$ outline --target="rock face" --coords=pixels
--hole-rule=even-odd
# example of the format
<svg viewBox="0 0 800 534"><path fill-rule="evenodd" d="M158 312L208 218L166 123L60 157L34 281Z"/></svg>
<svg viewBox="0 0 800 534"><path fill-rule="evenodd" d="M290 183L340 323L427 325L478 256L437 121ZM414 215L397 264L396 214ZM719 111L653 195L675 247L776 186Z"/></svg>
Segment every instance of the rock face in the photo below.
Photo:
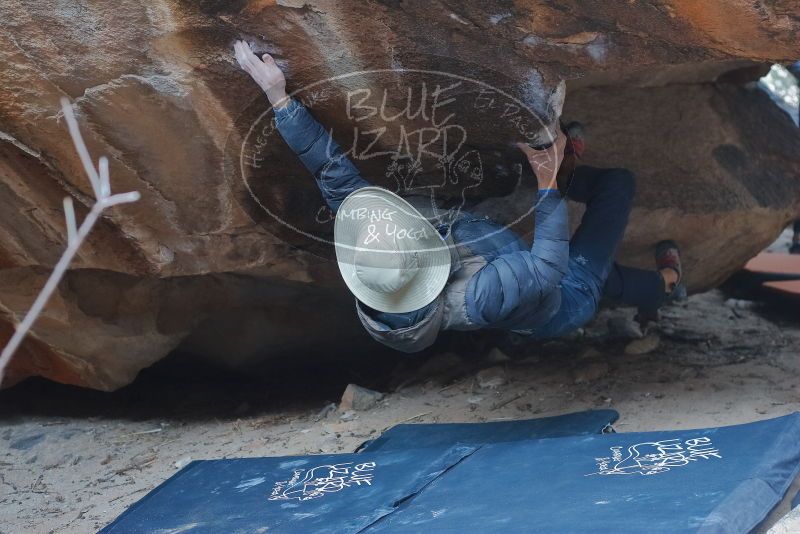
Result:
<svg viewBox="0 0 800 534"><path fill-rule="evenodd" d="M648 266L652 244L669 235L686 249L689 287L696 292L716 285L773 238L800 209L800 145L796 129L765 95L748 85L768 63L800 58L800 21L794 1L686 0L619 2L533 0L456 3L411 1L99 1L72 3L26 0L0 3L0 250L0 342L7 340L13 321L25 313L66 244L60 197L71 195L84 215L92 194L58 113L59 97L72 98L92 155L108 154L114 191L140 190L143 200L112 212L99 224L9 371L7 385L31 375L110 391L132 381L138 371L176 349L238 366L301 351L323 358L373 345L360 330L332 257L330 217L311 178L275 133L266 99L235 64L231 44L240 37L273 54L286 70L290 86L350 153L365 176L386 187L432 195L446 207L495 215L523 233L529 232L531 183L510 143L521 138L537 144L554 128L561 110L560 82L568 80L564 118L582 120L588 128L587 165L628 167L639 176L639 192L621 257L625 261Z"/></svg>

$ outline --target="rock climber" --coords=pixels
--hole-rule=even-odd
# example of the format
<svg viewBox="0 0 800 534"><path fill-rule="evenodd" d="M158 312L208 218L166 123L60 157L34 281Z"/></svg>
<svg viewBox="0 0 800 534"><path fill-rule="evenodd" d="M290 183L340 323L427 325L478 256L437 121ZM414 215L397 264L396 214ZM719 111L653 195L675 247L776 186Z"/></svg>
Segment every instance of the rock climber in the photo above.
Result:
<svg viewBox="0 0 800 534"><path fill-rule="evenodd" d="M655 270L644 270L621 265L613 261L627 225L635 192L633 173L624 169L604 169L575 164L584 148L583 131L574 124L556 133L551 145L537 148L517 142L534 172L539 187L535 202L535 228L533 246L528 247L514 232L491 220L461 212L455 220L445 222L424 211L427 207L367 182L333 139L301 103L287 95L285 76L270 54L256 55L244 40L234 44L236 61L264 91L274 110L276 126L281 136L315 178L325 200L335 214L334 237L337 260L345 283L356 298L356 314L372 338L399 351L416 352L431 346L441 330L505 329L538 339L565 336L593 319L603 298L638 307L640 318L652 318L662 304L674 294L683 281L680 254L676 243L664 240L655 247ZM570 239L566 204L562 192L570 199L587 205L579 227Z"/></svg>

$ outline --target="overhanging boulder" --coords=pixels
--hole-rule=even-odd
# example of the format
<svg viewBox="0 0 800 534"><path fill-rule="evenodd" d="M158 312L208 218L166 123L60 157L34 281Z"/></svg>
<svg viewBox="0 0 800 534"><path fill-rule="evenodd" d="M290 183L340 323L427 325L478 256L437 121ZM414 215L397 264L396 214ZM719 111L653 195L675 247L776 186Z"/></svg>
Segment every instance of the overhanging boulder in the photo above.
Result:
<svg viewBox="0 0 800 534"><path fill-rule="evenodd" d="M800 145L796 128L764 95L747 83L764 64L800 57L798 13L789 0L758 4L723 0L619 3L578 1L474 2L464 5L441 2L282 1L274 2L85 2L73 7L46 0L5 3L0 7L0 89L0 302L6 334L14 317L23 316L66 243L60 197L69 195L88 206L90 189L58 113L58 99L65 94L74 100L90 152L110 156L112 184L119 191L140 190L142 201L109 213L93 234L9 372L8 383L33 375L109 391L130 382L137 372L177 348L238 365L300 351L311 353L344 338L353 346L369 346L352 313L352 300L339 280L328 242L331 226L313 181L271 130L267 102L233 60L232 41L244 37L285 65L290 84L347 147L353 143L356 118L346 107L348 92L394 88L387 111L402 112L402 96L410 86L416 100L424 83L456 84L447 95L468 142L447 169L448 180L439 193L446 203L495 215L527 231L530 188L509 145L523 130L536 137L554 125L559 107L554 97L561 80L569 80L564 117L584 121L589 133L588 165L628 167L639 176L639 193L621 258L639 265L649 265L652 244L664 237L676 238L686 250L690 290L704 290L719 283L773 238L800 209ZM367 177L386 186L407 181L409 168L391 167L391 156L358 153L357 164ZM430 131L419 116L397 113L383 138L367 138L375 152L390 152L409 132ZM499 108L476 108L487 90L496 96ZM370 116L360 133L383 127ZM481 170L480 183L466 185Z"/></svg>

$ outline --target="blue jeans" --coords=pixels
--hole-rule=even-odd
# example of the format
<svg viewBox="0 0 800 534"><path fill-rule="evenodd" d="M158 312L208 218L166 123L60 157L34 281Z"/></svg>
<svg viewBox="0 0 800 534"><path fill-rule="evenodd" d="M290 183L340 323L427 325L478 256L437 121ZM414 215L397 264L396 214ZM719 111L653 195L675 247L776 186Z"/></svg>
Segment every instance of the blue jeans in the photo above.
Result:
<svg viewBox="0 0 800 534"><path fill-rule="evenodd" d="M637 269L620 265L614 261L618 246L624 236L635 193L635 180L632 173L624 169L604 169L582 166L576 169L567 193L567 198L586 204L586 210L580 225L570 241L570 255L567 273L561 281L562 303L556 315L547 323L533 332L534 337L549 338L565 335L589 322L595 315L602 298L607 298L621 303L639 308L642 312L653 313L662 305L666 297L663 279L658 271Z"/></svg>

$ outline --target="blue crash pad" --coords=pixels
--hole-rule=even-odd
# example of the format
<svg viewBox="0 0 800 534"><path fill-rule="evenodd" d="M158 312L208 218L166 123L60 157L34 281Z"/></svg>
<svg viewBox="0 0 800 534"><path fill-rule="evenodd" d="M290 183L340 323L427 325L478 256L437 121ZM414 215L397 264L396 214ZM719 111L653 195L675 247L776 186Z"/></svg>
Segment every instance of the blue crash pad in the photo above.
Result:
<svg viewBox="0 0 800 534"><path fill-rule="evenodd" d="M784 495L800 467L800 413L780 418L738 426L695 430L577 436L558 438L376 451L337 455L204 461L192 463L139 501L101 532L112 533L177 532L315 532L347 533L366 532L487 532L744 533L756 527Z"/></svg>
<svg viewBox="0 0 800 534"><path fill-rule="evenodd" d="M600 435L484 445L426 487L423 491L369 528L364 532L435 532L439 533L494 532L735 533L749 532L761 522L787 491L800 466L800 413L778 418L739 426L694 430Z"/></svg>
<svg viewBox="0 0 800 534"><path fill-rule="evenodd" d="M371 452L379 450L394 450L418 447L449 446L456 443L467 444L479 444L518 441L526 439L547 438L591 434L600 434L619 418L619 414L613 409L586 411L551 417L535 419L476 423L401 424L387 430L374 440L366 442L359 447L359 452Z"/></svg>
<svg viewBox="0 0 800 534"><path fill-rule="evenodd" d="M159 529L172 529L195 524L194 532L235 531L240 527L244 533L265 525L282 532L325 532L326 527L332 532L357 531L393 510L393 505L416 492L442 470L476 449L467 445L539 437L550 437L599 433L620 416L615 410L595 410L539 419L485 423L398 425L362 447L359 455L342 455L222 460L193 462L130 508L102 532L148 532ZM307 488L316 498L300 500L295 497L297 490L281 490L280 494L290 494L290 499L278 499L271 495L276 483L293 478L295 469L305 469L298 481L341 478L342 473L372 461L369 452L382 451L380 463L388 466L370 491L355 486L368 483L357 481L339 495ZM317 515L316 504L329 511L323 516ZM302 505L301 517L295 518L291 511ZM313 489L319 482L306 486Z"/></svg>
<svg viewBox="0 0 800 534"><path fill-rule="evenodd" d="M286 532L309 533L356 533L395 509L396 504L411 496L466 455L474 451L474 447L455 446L450 448L418 449L382 453L379 458L370 454L349 454L296 457L231 459L193 462L133 505L100 533L153 533L157 532L226 533Z"/></svg>

